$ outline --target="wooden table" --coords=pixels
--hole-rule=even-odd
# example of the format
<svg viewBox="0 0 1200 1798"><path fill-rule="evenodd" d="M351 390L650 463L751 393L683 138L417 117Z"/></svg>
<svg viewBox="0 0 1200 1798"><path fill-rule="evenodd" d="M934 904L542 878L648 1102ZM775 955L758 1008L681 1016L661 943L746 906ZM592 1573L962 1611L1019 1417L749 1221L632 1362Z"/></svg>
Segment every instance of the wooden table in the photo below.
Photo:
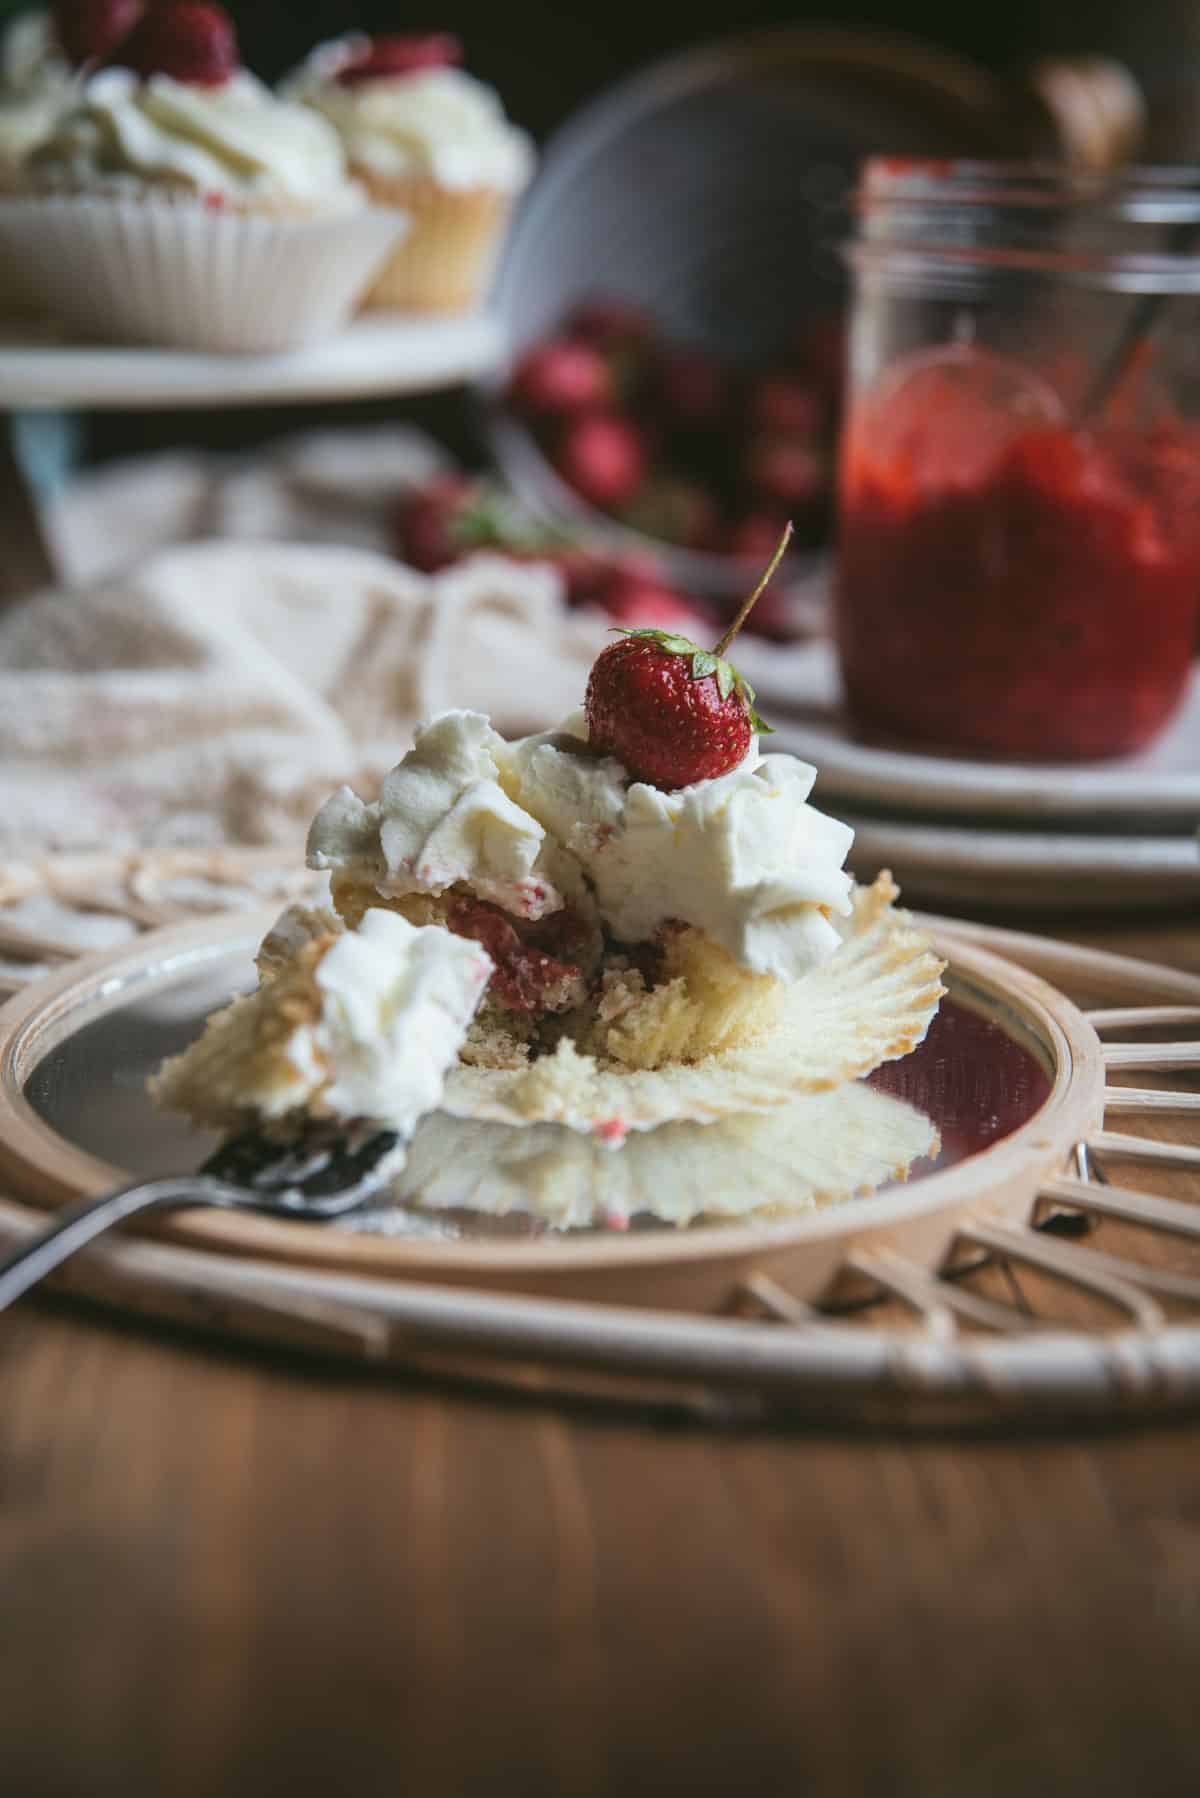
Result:
<svg viewBox="0 0 1200 1798"><path fill-rule="evenodd" d="M1200 1789L1200 1426L949 1441L666 1424L662 1419L380 1380L214 1349L34 1302L0 1329L0 1791L12 1798L262 1798L649 1793L945 1798L1196 1794ZM1200 924L1057 927L1060 935L1200 970Z"/></svg>

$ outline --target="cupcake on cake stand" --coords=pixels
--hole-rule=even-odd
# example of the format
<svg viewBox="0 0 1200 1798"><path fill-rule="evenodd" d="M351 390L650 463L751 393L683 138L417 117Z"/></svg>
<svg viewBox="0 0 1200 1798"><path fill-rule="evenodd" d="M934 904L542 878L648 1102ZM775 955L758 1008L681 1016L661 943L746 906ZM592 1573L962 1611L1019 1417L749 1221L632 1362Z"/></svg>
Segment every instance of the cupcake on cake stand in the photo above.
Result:
<svg viewBox="0 0 1200 1798"><path fill-rule="evenodd" d="M20 271L31 305L0 320L0 388L9 409L221 407L397 396L476 379L499 358L500 332L462 293L458 310L356 311L413 229L413 211L375 196L351 166L337 127L298 94L276 96L240 64L232 24L220 7L203 0L166 0L107 48L93 46L66 86L62 108L0 198L0 259ZM0 593L19 594L56 577L19 460L6 445L0 455L0 514L10 551Z"/></svg>

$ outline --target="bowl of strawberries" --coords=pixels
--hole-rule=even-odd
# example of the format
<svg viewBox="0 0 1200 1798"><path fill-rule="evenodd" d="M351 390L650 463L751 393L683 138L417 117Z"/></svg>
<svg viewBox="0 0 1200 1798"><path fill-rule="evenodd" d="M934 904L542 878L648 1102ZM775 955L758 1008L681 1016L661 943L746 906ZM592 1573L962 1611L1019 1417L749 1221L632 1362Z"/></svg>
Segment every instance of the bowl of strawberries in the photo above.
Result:
<svg viewBox="0 0 1200 1798"><path fill-rule="evenodd" d="M671 586L721 602L744 589L748 569L761 567L790 520L797 552L821 550L829 534L841 396L842 338L837 315L808 318L772 355L746 359L671 335L641 306L599 295L574 306L560 322L517 354L504 378L495 382L488 397L488 430L496 460L524 505L550 528L574 529L617 555L652 558Z"/></svg>

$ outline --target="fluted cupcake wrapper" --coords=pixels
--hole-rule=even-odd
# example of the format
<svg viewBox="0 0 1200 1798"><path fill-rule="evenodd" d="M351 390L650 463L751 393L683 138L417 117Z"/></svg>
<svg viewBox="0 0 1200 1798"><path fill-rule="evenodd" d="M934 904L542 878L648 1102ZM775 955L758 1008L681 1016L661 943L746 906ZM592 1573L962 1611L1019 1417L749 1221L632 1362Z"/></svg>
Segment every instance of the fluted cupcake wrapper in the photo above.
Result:
<svg viewBox="0 0 1200 1798"><path fill-rule="evenodd" d="M569 1042L520 1070L459 1066L448 1078L442 1110L458 1117L514 1125L558 1123L614 1143L628 1134L678 1120L703 1122L787 1104L798 1094L828 1091L910 1051L922 1040L943 993L940 976L944 966L927 935L893 904L897 889L885 873L872 886L856 892L852 916L834 921L844 940L834 956L787 990L774 1025L746 1045L652 1070L625 1070L576 1055Z"/></svg>
<svg viewBox="0 0 1200 1798"><path fill-rule="evenodd" d="M527 1215L558 1229L595 1228L650 1218L680 1227L702 1220L774 1219L863 1196L890 1180L905 1179L914 1161L937 1153L939 1136L931 1120L910 1105L855 1081L829 1092L800 1094L769 1112L724 1117L708 1124L673 1122L629 1136L619 1150L556 1124L512 1125L455 1118L440 1112L419 1125L392 1194L400 1201L432 1212L471 1212L493 1216Z"/></svg>
<svg viewBox="0 0 1200 1798"><path fill-rule="evenodd" d="M20 267L24 286L64 326L91 339L214 352L273 353L298 348L333 334L346 320L409 225L405 214L363 205L315 216L210 208L195 199L149 194L143 196L39 195L0 199L0 262Z"/></svg>

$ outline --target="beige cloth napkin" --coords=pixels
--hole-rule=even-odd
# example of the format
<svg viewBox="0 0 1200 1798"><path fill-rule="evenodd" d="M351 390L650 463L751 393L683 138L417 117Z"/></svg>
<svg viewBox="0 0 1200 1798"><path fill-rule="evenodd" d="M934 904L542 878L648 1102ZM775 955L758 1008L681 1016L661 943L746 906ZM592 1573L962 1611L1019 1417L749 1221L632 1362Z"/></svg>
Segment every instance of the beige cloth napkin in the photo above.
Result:
<svg viewBox="0 0 1200 1798"><path fill-rule="evenodd" d="M508 734L551 726L581 703L589 665L608 638L602 615L568 611L555 570L483 555L430 579L387 556L390 509L399 495L448 465L444 452L418 431L384 428L293 437L243 459L168 453L87 474L69 490L47 522L67 584L0 614L0 850L11 861L56 848L133 848L298 841L317 804L342 780L366 790L404 752L418 718L454 704L483 710ZM755 684L785 682L788 652L742 640L738 659Z"/></svg>
<svg viewBox="0 0 1200 1798"><path fill-rule="evenodd" d="M290 435L242 457L180 452L128 459L85 473L70 486L45 521L57 564L71 584L87 583L132 566L158 548L196 539L325 543L386 551L389 547L389 512L399 496L453 465L442 448L425 433L405 428L380 427Z"/></svg>
<svg viewBox="0 0 1200 1798"><path fill-rule="evenodd" d="M0 849L12 858L47 849L299 841L316 805L342 780L366 787L402 754L418 718L452 704L488 711L501 729L516 733L553 723L579 703L590 662L606 638L603 619L566 610L555 571L483 555L430 579L372 552L328 546L216 543L166 549L128 573L82 588L39 595L0 616Z"/></svg>

